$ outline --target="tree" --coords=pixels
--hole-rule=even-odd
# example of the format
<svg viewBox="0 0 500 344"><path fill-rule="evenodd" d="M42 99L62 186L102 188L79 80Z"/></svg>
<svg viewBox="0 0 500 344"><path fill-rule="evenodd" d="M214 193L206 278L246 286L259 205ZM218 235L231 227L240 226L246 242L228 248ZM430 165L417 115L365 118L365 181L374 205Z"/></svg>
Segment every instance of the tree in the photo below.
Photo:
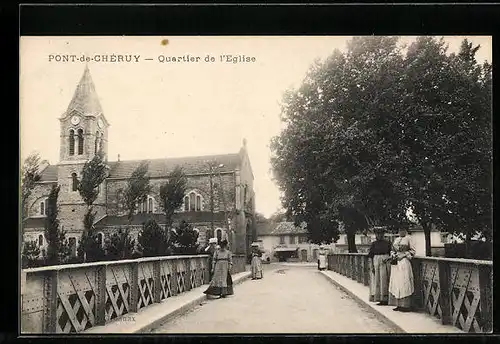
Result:
<svg viewBox="0 0 500 344"><path fill-rule="evenodd" d="M139 165L132 173L131 177L127 180L127 186L125 190L124 197L125 208L127 209L128 213L128 219L130 224L134 214L137 208L137 205L143 202L147 199L147 196L151 189L151 187L149 183L149 179L147 175L148 171L149 163L148 161L142 161Z"/></svg>
<svg viewBox="0 0 500 344"><path fill-rule="evenodd" d="M37 261L39 261L40 252L41 253L36 241L29 241L24 243L22 254L22 268L31 268L36 266Z"/></svg>
<svg viewBox="0 0 500 344"><path fill-rule="evenodd" d="M165 226L167 241L170 242L170 230L172 226L174 212L183 204L183 200L186 192L187 184L187 178L182 169L178 166L167 176L167 180L160 188L160 195L161 203L165 216Z"/></svg>
<svg viewBox="0 0 500 344"><path fill-rule="evenodd" d="M135 244L135 240L131 238L129 229L124 229L120 228L117 232L113 233L106 244L107 258L111 260L128 259L132 258L134 251Z"/></svg>
<svg viewBox="0 0 500 344"><path fill-rule="evenodd" d="M176 253L181 254L196 254L198 245L197 246L198 233L190 224L183 220L172 234L172 241L174 244Z"/></svg>
<svg viewBox="0 0 500 344"><path fill-rule="evenodd" d="M142 256L146 257L161 256L165 254L167 247L167 241L166 234L154 219L148 219L143 225L138 237L139 249L142 254Z"/></svg>
<svg viewBox="0 0 500 344"><path fill-rule="evenodd" d="M22 218L25 219L27 211L27 206L26 202L31 194L36 182L40 180L39 169L40 161L40 157L38 152L33 152L24 160L22 168L21 187L21 202Z"/></svg>
<svg viewBox="0 0 500 344"><path fill-rule="evenodd" d="M44 229L45 237L47 241L47 248L46 252L48 265L57 265L65 262L70 257L70 246L64 230L60 229L58 217L58 206L57 204L60 187L55 185L53 185L47 200L46 211L47 215L45 219Z"/></svg>
<svg viewBox="0 0 500 344"><path fill-rule="evenodd" d="M78 190L80 194L87 206L87 211L83 218L84 229L78 250L78 254L85 261L94 261L104 257L104 251L98 241L97 234L95 232L94 223L95 217L97 213L93 211L93 204L98 197L101 185L107 177L109 168L104 159L104 154L101 150L90 160L85 163L82 172L82 178L78 185Z"/></svg>

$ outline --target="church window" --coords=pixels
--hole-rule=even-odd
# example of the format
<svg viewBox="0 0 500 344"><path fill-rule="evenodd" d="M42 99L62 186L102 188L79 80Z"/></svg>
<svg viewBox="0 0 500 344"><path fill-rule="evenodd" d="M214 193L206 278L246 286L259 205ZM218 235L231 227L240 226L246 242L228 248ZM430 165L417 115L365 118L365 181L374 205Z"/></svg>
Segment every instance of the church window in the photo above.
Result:
<svg viewBox="0 0 500 344"><path fill-rule="evenodd" d="M196 197L196 211L201 211L201 197L202 196L198 195Z"/></svg>
<svg viewBox="0 0 500 344"><path fill-rule="evenodd" d="M38 244L39 246L43 246L43 235L40 234L38 238Z"/></svg>
<svg viewBox="0 0 500 344"><path fill-rule="evenodd" d="M190 193L189 198L190 203L190 207L189 209L190 211L194 211L196 210L195 205L195 199L196 195L194 193Z"/></svg>
<svg viewBox="0 0 500 344"><path fill-rule="evenodd" d="M184 211L189 211L189 196L185 196L184 199Z"/></svg>
<svg viewBox="0 0 500 344"><path fill-rule="evenodd" d="M40 203L40 215L45 216L46 214L46 200L45 200Z"/></svg>
<svg viewBox="0 0 500 344"><path fill-rule="evenodd" d="M216 229L216 237L218 242L220 243L222 240L222 229L218 228L220 229Z"/></svg>
<svg viewBox="0 0 500 344"><path fill-rule="evenodd" d="M101 232L99 232L97 236L97 240L98 244L102 247L104 246L104 234Z"/></svg>
<svg viewBox="0 0 500 344"><path fill-rule="evenodd" d="M79 129L78 132L78 155L82 155L83 154L84 142L83 130L81 129Z"/></svg>
<svg viewBox="0 0 500 344"><path fill-rule="evenodd" d="M98 132L96 132L95 149L95 151L96 155L99 150L100 148L100 133Z"/></svg>
<svg viewBox="0 0 500 344"><path fill-rule="evenodd" d="M74 130L70 130L69 141L69 155L74 155L75 149L75 139Z"/></svg>
<svg viewBox="0 0 500 344"><path fill-rule="evenodd" d="M148 212L151 213L153 212L153 200L152 198L148 198Z"/></svg>
<svg viewBox="0 0 500 344"><path fill-rule="evenodd" d="M72 173L71 178L72 176L72 191L77 191L78 187L78 180L77 175L76 173Z"/></svg>

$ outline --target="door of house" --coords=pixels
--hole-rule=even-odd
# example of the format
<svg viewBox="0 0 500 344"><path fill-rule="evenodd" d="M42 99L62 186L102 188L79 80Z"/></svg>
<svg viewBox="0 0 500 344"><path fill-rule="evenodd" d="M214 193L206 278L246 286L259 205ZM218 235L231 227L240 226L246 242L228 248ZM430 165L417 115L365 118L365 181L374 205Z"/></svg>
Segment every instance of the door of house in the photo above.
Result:
<svg viewBox="0 0 500 344"><path fill-rule="evenodd" d="M307 260L307 251L306 249L302 249L301 252L301 260L302 262L306 262Z"/></svg>

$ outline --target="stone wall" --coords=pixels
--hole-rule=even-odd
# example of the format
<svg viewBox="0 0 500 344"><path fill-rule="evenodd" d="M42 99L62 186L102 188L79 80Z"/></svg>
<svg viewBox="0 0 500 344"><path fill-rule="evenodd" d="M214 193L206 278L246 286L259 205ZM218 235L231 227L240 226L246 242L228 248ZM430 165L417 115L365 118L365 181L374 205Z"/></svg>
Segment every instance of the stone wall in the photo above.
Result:
<svg viewBox="0 0 500 344"><path fill-rule="evenodd" d="M42 200L49 196L53 183L39 183L35 185L35 186L27 200L27 207L28 217L35 217L40 216L40 204Z"/></svg>

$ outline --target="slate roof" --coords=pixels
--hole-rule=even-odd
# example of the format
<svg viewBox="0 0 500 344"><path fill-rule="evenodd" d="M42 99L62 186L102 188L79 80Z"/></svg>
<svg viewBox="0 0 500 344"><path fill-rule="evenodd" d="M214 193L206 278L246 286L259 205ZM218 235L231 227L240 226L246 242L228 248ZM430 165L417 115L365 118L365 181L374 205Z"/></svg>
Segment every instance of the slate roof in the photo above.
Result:
<svg viewBox="0 0 500 344"><path fill-rule="evenodd" d="M204 212L187 212L175 213L173 217L174 222L179 222L184 220L191 224L206 222L211 222L211 212L202 211ZM106 216L95 224L97 227L114 226L123 226L128 225L128 219L126 215L121 216ZM131 225L141 225L149 219L152 218L159 224L164 224L165 220L165 214L157 214L141 213L135 215L132 221ZM224 221L224 212L214 212L214 222L220 222Z"/></svg>
<svg viewBox="0 0 500 344"><path fill-rule="evenodd" d="M31 217L33 218L28 218L23 220L23 228L44 228L45 222L45 218L43 217Z"/></svg>
<svg viewBox="0 0 500 344"><path fill-rule="evenodd" d="M41 182L52 181L56 182L58 176L57 165L49 165L41 172L40 176L40 180Z"/></svg>
<svg viewBox="0 0 500 344"><path fill-rule="evenodd" d="M102 108L99 101L95 88L94 84L89 71L88 66L86 66L83 74L76 88L75 92L71 101L69 105L66 113L70 113L75 110L83 115L97 116L102 113Z"/></svg>
<svg viewBox="0 0 500 344"><path fill-rule="evenodd" d="M160 177L164 177L176 167L177 165L183 168L185 174L209 173L209 168L207 164L210 161L216 161L217 164L224 164L222 168L217 169L217 171L224 172L232 172L240 165L241 159L240 155L238 153L234 154L213 155L189 157L154 159L146 159L149 163L149 175L151 178ZM128 161L122 161L108 162L110 169L110 173L109 178L128 178L135 169L144 160L130 160Z"/></svg>
<svg viewBox="0 0 500 344"><path fill-rule="evenodd" d="M302 227L295 226L293 222L281 222L276 224L263 222L264 223L257 223L257 236L263 236L270 235L268 236L290 235L305 234L308 232L304 224Z"/></svg>

